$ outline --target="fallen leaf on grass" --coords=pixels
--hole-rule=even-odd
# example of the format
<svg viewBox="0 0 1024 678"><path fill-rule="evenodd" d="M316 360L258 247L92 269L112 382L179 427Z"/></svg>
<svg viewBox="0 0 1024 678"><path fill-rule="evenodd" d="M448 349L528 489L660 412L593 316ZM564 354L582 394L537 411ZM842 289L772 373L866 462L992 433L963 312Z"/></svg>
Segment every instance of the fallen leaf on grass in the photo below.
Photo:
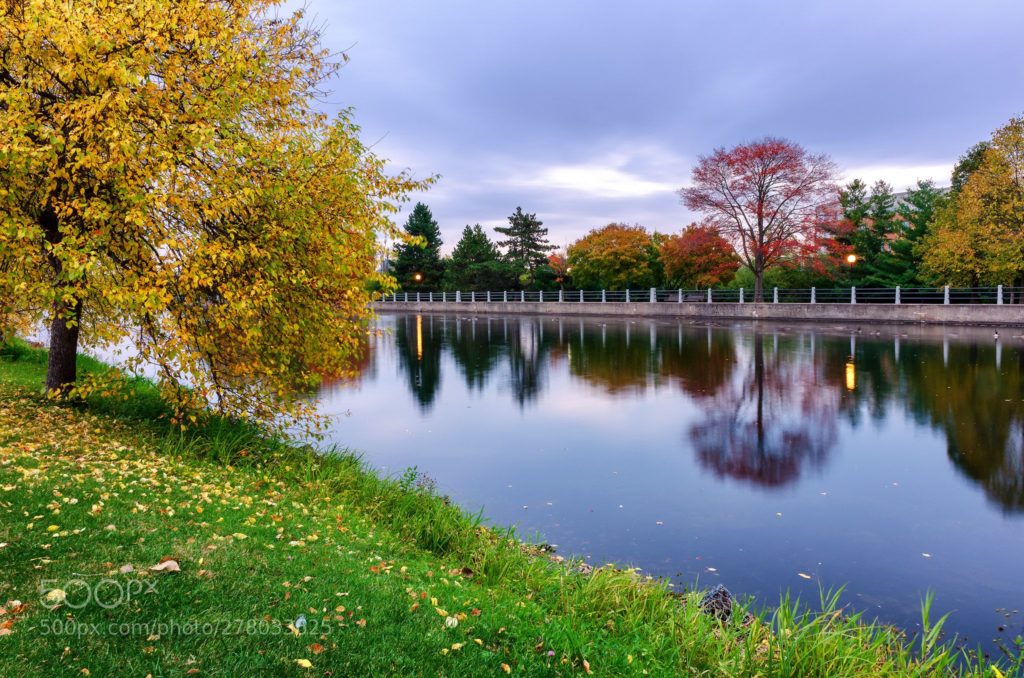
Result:
<svg viewBox="0 0 1024 678"><path fill-rule="evenodd" d="M299 667L307 669L312 669L312 663L307 659L296 659L295 662Z"/></svg>
<svg viewBox="0 0 1024 678"><path fill-rule="evenodd" d="M309 646L309 650L315 655L319 655L325 651L325 647L319 643L314 643Z"/></svg>
<svg viewBox="0 0 1024 678"><path fill-rule="evenodd" d="M151 571L166 572L180 572L181 569L177 561L172 559L168 559L150 568Z"/></svg>
<svg viewBox="0 0 1024 678"><path fill-rule="evenodd" d="M586 674L590 674L592 673L591 668L589 663L585 658L582 662L582 664L583 668Z"/></svg>
<svg viewBox="0 0 1024 678"><path fill-rule="evenodd" d="M507 674L511 674L511 667L506 663L502 663L501 666L502 670Z"/></svg>

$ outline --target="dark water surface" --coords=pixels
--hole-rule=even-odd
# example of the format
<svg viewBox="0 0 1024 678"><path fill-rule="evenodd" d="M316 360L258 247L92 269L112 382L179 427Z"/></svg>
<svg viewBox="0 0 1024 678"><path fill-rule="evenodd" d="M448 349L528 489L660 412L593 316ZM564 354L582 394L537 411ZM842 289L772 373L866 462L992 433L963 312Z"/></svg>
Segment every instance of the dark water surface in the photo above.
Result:
<svg viewBox="0 0 1024 678"><path fill-rule="evenodd" d="M1024 336L1005 330L997 343L991 330L903 327L824 327L736 324L708 325L678 321L393 315L379 319L384 333L369 344L360 380L323 388L323 411L338 416L330 440L363 453L370 464L393 474L415 465L460 505L558 545L559 553L585 556L592 564L625 563L685 585L723 583L734 592L773 605L784 589L816 604L819 587L847 586L845 601L877 618L913 630L919 626L921 598L931 589L939 613L952 612L947 628L990 650L1024 632L1024 527Z"/></svg>

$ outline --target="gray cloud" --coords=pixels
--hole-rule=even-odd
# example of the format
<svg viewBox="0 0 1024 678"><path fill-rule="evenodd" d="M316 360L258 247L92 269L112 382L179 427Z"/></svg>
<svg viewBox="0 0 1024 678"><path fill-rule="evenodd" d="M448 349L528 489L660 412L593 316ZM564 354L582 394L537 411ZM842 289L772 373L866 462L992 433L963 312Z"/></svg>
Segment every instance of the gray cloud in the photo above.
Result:
<svg viewBox="0 0 1024 678"><path fill-rule="evenodd" d="M662 231L677 230L691 219L675 196L698 154L769 134L789 137L813 151L831 154L847 175L889 179L899 189L919 177L947 181L949 168L961 152L1024 109L1020 86L1024 79L1024 4L1018 0L980 0L970 3L941 0L869 0L843 4L817 0L741 1L735 0L610 2L594 0L541 0L425 3L408 0L366 0L341 3L309 0L307 10L326 25L325 37L332 50L348 49L351 60L334 83L333 105L356 107L356 118L379 154L420 174L441 173L442 181L422 199L432 207L449 246L466 223L500 224L517 205L536 213L551 229L552 241L563 245L589 229L613 221L637 222Z"/></svg>

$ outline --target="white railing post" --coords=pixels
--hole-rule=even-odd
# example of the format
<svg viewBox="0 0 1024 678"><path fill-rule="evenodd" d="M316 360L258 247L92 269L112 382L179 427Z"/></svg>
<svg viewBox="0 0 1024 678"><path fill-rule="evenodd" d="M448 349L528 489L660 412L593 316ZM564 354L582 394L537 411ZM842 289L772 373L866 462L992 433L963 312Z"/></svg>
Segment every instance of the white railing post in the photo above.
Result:
<svg viewBox="0 0 1024 678"><path fill-rule="evenodd" d="M630 301L630 292L628 288L627 288L625 292L625 300L628 304Z"/></svg>
<svg viewBox="0 0 1024 678"><path fill-rule="evenodd" d="M850 302L851 304L855 304L857 303L856 298L856 287L852 285L851 290L851 298Z"/></svg>
<svg viewBox="0 0 1024 678"><path fill-rule="evenodd" d="M523 290L521 290L520 297L520 303L524 303L525 301L525 291Z"/></svg>
<svg viewBox="0 0 1024 678"><path fill-rule="evenodd" d="M1003 305L1003 287L1001 284L997 286L997 305Z"/></svg>
<svg viewBox="0 0 1024 678"><path fill-rule="evenodd" d="M461 303L461 291L456 291L455 294L455 302L457 303Z"/></svg>
<svg viewBox="0 0 1024 678"><path fill-rule="evenodd" d="M710 286L707 291L707 303L710 304L712 303L712 289Z"/></svg>
<svg viewBox="0 0 1024 678"><path fill-rule="evenodd" d="M488 291L486 293L486 300L488 303L491 302L491 293L492 292Z"/></svg>
<svg viewBox="0 0 1024 678"><path fill-rule="evenodd" d="M601 294L601 301L602 303L606 303L607 299L606 298L606 290L602 289Z"/></svg>
<svg viewBox="0 0 1024 678"><path fill-rule="evenodd" d="M901 290L900 286L896 286L895 291L895 304L900 306L901 302Z"/></svg>
<svg viewBox="0 0 1024 678"><path fill-rule="evenodd" d="M579 302L582 303L584 302L584 294L583 290L579 290Z"/></svg>
<svg viewBox="0 0 1024 678"><path fill-rule="evenodd" d="M811 291L811 296L810 303L812 304L816 304L816 287L812 286Z"/></svg>
<svg viewBox="0 0 1024 678"><path fill-rule="evenodd" d="M656 288L651 287L653 288L650 288L650 300L649 298L650 303L656 303L657 299L657 295Z"/></svg>
<svg viewBox="0 0 1024 678"><path fill-rule="evenodd" d="M433 293L432 291L428 293L429 299L427 300L431 303L433 303Z"/></svg>
<svg viewBox="0 0 1024 678"><path fill-rule="evenodd" d="M409 300L408 292L405 292L404 295L404 301L406 302L410 301Z"/></svg>
<svg viewBox="0 0 1024 678"><path fill-rule="evenodd" d="M442 291L442 303L444 303L447 301L446 296L446 291Z"/></svg>
<svg viewBox="0 0 1024 678"><path fill-rule="evenodd" d="M773 301L774 305L779 303L778 298L779 300L778 293L778 288L777 286L773 288Z"/></svg>
<svg viewBox="0 0 1024 678"><path fill-rule="evenodd" d="M677 303L682 303L683 294L682 293L682 289L678 289L677 292L678 296L677 299Z"/></svg>
<svg viewBox="0 0 1024 678"><path fill-rule="evenodd" d="M544 301L544 297L543 290L540 290L539 293L539 301L542 302Z"/></svg>
<svg viewBox="0 0 1024 678"><path fill-rule="evenodd" d="M503 302L506 303L508 302L508 294L507 290L504 290L503 293Z"/></svg>
<svg viewBox="0 0 1024 678"><path fill-rule="evenodd" d="M416 292L416 302L419 303L420 301L420 292Z"/></svg>
<svg viewBox="0 0 1024 678"><path fill-rule="evenodd" d="M948 305L950 304L950 300L949 285L945 285L944 288L944 305Z"/></svg>
<svg viewBox="0 0 1024 678"><path fill-rule="evenodd" d="M471 303L475 303L476 299L475 298L475 291L471 291L471 300L470 298Z"/></svg>
<svg viewBox="0 0 1024 678"><path fill-rule="evenodd" d="M558 299L559 303L565 302L564 301L564 290L560 288L559 290Z"/></svg>
<svg viewBox="0 0 1024 678"><path fill-rule="evenodd" d="M739 291L739 303L742 304L744 303L744 288L741 287Z"/></svg>

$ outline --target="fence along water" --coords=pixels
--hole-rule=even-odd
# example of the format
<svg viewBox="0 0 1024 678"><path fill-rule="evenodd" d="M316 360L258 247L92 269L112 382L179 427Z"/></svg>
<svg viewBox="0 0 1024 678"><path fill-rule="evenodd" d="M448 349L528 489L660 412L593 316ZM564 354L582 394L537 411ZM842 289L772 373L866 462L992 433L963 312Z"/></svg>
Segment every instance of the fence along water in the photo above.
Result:
<svg viewBox="0 0 1024 678"><path fill-rule="evenodd" d="M755 303L753 295L743 288L735 289L680 289L668 290L651 288L644 290L627 290L481 291L401 291L380 297L380 302L503 303L683 303L732 304ZM771 288L760 303L781 304L878 304L892 305L915 304L942 305L1007 305L1024 303L1024 287L999 286L992 287L954 288L950 287L876 288Z"/></svg>

